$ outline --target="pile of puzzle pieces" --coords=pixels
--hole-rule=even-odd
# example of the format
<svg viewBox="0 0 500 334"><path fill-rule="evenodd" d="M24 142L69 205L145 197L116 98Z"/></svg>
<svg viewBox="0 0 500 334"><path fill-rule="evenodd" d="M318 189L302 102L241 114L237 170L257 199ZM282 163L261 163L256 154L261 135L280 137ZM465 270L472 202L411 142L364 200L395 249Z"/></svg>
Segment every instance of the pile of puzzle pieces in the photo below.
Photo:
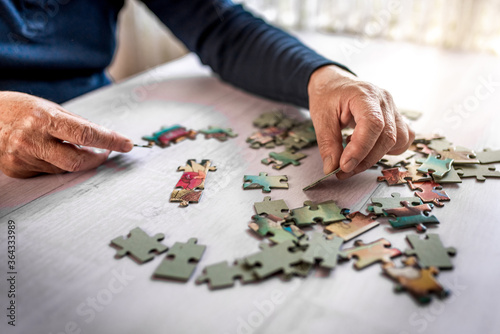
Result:
<svg viewBox="0 0 500 334"><path fill-rule="evenodd" d="M406 291L421 303L430 303L432 294L442 299L451 293L437 281L438 270L451 270L453 266L450 256L455 255L457 249L444 246L439 235L435 233L427 233L427 226L437 227L440 222L431 212L437 207L442 207L450 198L443 188L444 183L462 183L462 178L473 177L482 182L489 177L500 177L492 163L500 162L500 150L476 152L462 147L457 147L441 136L418 136L409 150L399 156L386 156L377 164L383 166L378 182L385 182L389 186L408 186L414 192L413 196L403 197L396 191L389 197L373 197L365 212L355 212L339 207L333 200L316 203L306 200L302 207L290 209L283 199L273 200L266 196L263 201L254 203L255 214L248 226L259 238L269 240L260 244L260 251L238 259L220 262L204 267L202 274L195 279L198 284L208 283L209 288L214 289L232 287L237 278L243 283L252 283L280 275L286 280L295 276L306 277L313 269L332 270L354 258L354 268L358 270L379 263L385 276L395 281L395 291ZM260 116L254 124L262 129L247 139L253 148L284 145L295 155L299 149L314 144L312 125L295 121L285 117L282 113L273 111ZM187 281L194 271L195 263L201 259L205 246L196 245L196 239L192 238L185 244L174 244L152 277ZM168 249L159 242L164 235L149 236L137 228L131 231L128 240L121 237L113 239L111 244L118 249L117 258L127 254L141 264ZM204 160L199 164L190 159L186 166L177 169L184 172L171 199L179 200L182 205L190 202L174 193L189 193L203 189L206 174L211 170L210 160ZM355 240L353 247L344 248L343 244L375 228L381 224L390 225L394 231L413 229L418 233L405 235L409 246L404 252L391 246L391 242L383 238L367 242ZM287 175L273 176L263 172L258 175L245 175L243 189L262 188L263 192L270 192L272 188L288 188ZM284 160L278 160L273 167L279 169L290 164L299 164ZM353 130L345 130L343 136L345 141ZM400 266L393 260L403 255ZM322 233L312 227L318 224L322 226ZM306 136L299 129L306 131Z"/></svg>
<svg viewBox="0 0 500 334"><path fill-rule="evenodd" d="M229 138L232 138L238 136L230 128L226 128L209 126L207 129L197 131L193 130L188 130L187 128L180 125L174 125L167 127L163 127L158 131L150 135L143 136L142 139L148 142L148 146L156 145L162 148L169 147L172 143L176 144L187 139L195 140L199 133L203 133L206 139L214 138L220 141L225 141Z"/></svg>

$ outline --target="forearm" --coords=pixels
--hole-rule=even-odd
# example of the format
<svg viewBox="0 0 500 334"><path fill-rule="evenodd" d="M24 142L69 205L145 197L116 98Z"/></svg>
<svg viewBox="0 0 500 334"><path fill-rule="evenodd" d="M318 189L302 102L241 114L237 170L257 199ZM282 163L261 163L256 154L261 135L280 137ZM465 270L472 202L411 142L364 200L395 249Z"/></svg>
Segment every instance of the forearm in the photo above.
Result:
<svg viewBox="0 0 500 334"><path fill-rule="evenodd" d="M323 57L306 47L297 39L282 31L269 25L228 1L219 0L215 1L198 0L184 1L175 0L163 1L157 0L144 1L188 48L198 54L204 64L208 64L222 79L251 92L277 100L296 104L308 108L307 86L310 76L316 68L329 64L340 65Z"/></svg>

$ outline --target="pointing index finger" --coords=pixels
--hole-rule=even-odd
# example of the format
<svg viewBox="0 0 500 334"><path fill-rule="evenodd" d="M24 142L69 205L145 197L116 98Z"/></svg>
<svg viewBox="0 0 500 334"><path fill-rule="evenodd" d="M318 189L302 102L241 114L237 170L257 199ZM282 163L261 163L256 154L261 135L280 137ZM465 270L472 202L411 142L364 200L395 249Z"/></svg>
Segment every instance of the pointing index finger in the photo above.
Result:
<svg viewBox="0 0 500 334"><path fill-rule="evenodd" d="M48 131L50 135L56 138L70 142L74 144L99 148L121 152L128 152L133 148L133 144L131 140L124 136L114 131L108 129L96 124L69 114L61 113L57 113L52 119Z"/></svg>

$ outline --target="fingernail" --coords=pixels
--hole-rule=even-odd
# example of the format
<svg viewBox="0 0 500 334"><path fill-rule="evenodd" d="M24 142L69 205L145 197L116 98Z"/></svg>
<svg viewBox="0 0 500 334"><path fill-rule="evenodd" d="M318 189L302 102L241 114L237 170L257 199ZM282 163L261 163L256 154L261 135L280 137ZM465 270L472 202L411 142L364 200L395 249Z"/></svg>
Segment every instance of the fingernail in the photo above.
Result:
<svg viewBox="0 0 500 334"><path fill-rule="evenodd" d="M133 146L133 144L131 140L127 139L123 144L122 147L122 151L124 152L128 152L132 150Z"/></svg>
<svg viewBox="0 0 500 334"><path fill-rule="evenodd" d="M348 173L354 170L354 169L358 164L358 163L357 159L353 158L351 158L347 163L346 162L342 168L342 170L346 173Z"/></svg>
<svg viewBox="0 0 500 334"><path fill-rule="evenodd" d="M327 174L333 171L334 167L333 165L332 158L331 156L327 156L323 161L324 167L324 174Z"/></svg>

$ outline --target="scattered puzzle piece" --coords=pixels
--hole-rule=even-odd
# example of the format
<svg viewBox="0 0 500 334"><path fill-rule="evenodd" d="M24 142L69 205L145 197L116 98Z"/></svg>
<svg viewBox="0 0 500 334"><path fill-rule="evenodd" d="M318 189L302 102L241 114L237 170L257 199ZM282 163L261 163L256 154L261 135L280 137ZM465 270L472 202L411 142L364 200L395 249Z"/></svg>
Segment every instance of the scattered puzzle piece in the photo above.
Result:
<svg viewBox="0 0 500 334"><path fill-rule="evenodd" d="M383 215L385 210L390 209L397 208L402 206L401 201L405 201L413 205L418 205L422 204L420 198L416 197L403 197L398 193L392 193L390 197L374 198L376 197L370 199L374 205L368 207L368 211L373 212L378 215Z"/></svg>
<svg viewBox="0 0 500 334"><path fill-rule="evenodd" d="M235 262L236 263L230 267L226 261L221 262L205 267L202 274L196 280L196 284L201 284L207 281L210 289L219 289L234 286L234 280L239 278L244 283L250 283L258 280L253 271L244 261L240 260Z"/></svg>
<svg viewBox="0 0 500 334"><path fill-rule="evenodd" d="M375 220L377 216L373 214L365 215L358 211L351 213L346 217L351 221L349 223L341 222L334 223L329 225L325 227L325 231L326 231L344 239L344 241L348 241L361 234L379 225L379 223Z"/></svg>
<svg viewBox="0 0 500 334"><path fill-rule="evenodd" d="M419 182L428 181L432 179L430 175L426 173L422 173L417 170L418 168L414 159L411 159L409 163L405 167L407 170L407 174L405 178L407 180L409 180L415 182Z"/></svg>
<svg viewBox="0 0 500 334"><path fill-rule="evenodd" d="M389 186L402 184L407 183L406 177L407 179L409 175L408 171L401 171L398 167L394 167L396 168L393 168L382 170L382 174L385 176L381 176L377 177L377 181L381 182L382 181L386 181Z"/></svg>
<svg viewBox="0 0 500 334"><path fill-rule="evenodd" d="M289 214L289 209L284 200L274 200L272 201L270 196L266 196L262 202L258 202L254 203L254 208L257 214L262 215L260 214L272 215L283 219Z"/></svg>
<svg viewBox="0 0 500 334"><path fill-rule="evenodd" d="M278 153L274 152L269 153L270 158L266 158L261 160L262 163L266 165L273 163L273 168L278 170L283 168L291 164L295 166L301 165L299 161L307 156L302 153L294 153L290 151L286 150Z"/></svg>
<svg viewBox="0 0 500 334"><path fill-rule="evenodd" d="M329 269L334 269L340 257L344 258L344 256L340 249L345 239L336 236L330 239L326 239L323 233L315 232L309 241L302 241L300 245L309 245L301 257L302 261L312 264L318 262L321 267Z"/></svg>
<svg viewBox="0 0 500 334"><path fill-rule="evenodd" d="M283 140L283 144L287 150L299 150L309 146L309 143L301 140L297 138L290 136L287 137L287 138Z"/></svg>
<svg viewBox="0 0 500 334"><path fill-rule="evenodd" d="M238 135L231 130L233 129L228 128L224 128L209 126L208 129L198 131L201 133L205 135L205 139L215 138L216 139L220 141L225 141L230 137L234 138Z"/></svg>
<svg viewBox="0 0 500 334"><path fill-rule="evenodd" d="M288 189L289 186L287 182L289 178L285 175L275 176L268 176L268 173L260 172L259 176L249 175L244 175L244 180L243 189L258 189L262 188L262 192L270 192L272 188L277 188Z"/></svg>
<svg viewBox="0 0 500 334"><path fill-rule="evenodd" d="M476 155L481 164L487 164L491 163L500 162L500 150L497 150L485 149L481 152L477 152Z"/></svg>
<svg viewBox="0 0 500 334"><path fill-rule="evenodd" d="M325 225L329 224L336 221L340 221L346 218L343 213L345 211L338 207L334 201L331 200L316 204L311 201L305 201L303 207L291 210L291 214L289 218L294 221L296 225L300 227L304 226L308 226L315 223L319 222Z"/></svg>
<svg viewBox="0 0 500 334"><path fill-rule="evenodd" d="M317 140L314 128L312 122L313 121L306 121L291 129L289 132L289 136L296 139L297 141L301 141L306 143L309 145L316 143Z"/></svg>
<svg viewBox="0 0 500 334"><path fill-rule="evenodd" d="M249 256L244 259L247 264L252 267L258 278L264 278L283 271L285 275L290 275L297 272L293 266L301 262L303 251L293 241L289 240L272 246L264 243L260 244L261 251Z"/></svg>
<svg viewBox="0 0 500 334"><path fill-rule="evenodd" d="M427 159L419 159L418 162L423 164L416 170L423 173L431 173L439 177L443 177L451 168L454 159L447 159L441 160L436 157L432 155L428 155Z"/></svg>
<svg viewBox="0 0 500 334"><path fill-rule="evenodd" d="M216 167L211 165L211 161L206 159L202 160L201 164L197 163L195 159L189 159L185 166L178 167L177 171L185 171L176 185L176 188L189 189L204 189L204 185L206 177L209 171L215 171Z"/></svg>
<svg viewBox="0 0 500 334"><path fill-rule="evenodd" d="M163 148L170 146L171 143L177 143L184 140L188 138L192 140L196 138L197 132L193 130L187 130L186 128L179 125L175 125L168 128L162 127L160 131L156 132L151 136L143 136L142 139L155 144Z"/></svg>
<svg viewBox="0 0 500 334"><path fill-rule="evenodd" d="M385 239L382 238L371 243L366 244L359 240L355 240L355 247L347 249L342 252L347 258L351 259L352 257L356 257L357 261L354 266L357 269L362 269L374 263L379 262L390 262L392 258L401 255L401 253L398 249L394 248L389 248L391 245L391 243Z"/></svg>
<svg viewBox="0 0 500 334"><path fill-rule="evenodd" d="M282 128L274 127L269 127L260 130L254 133L249 137L245 140L250 144L251 148L257 149L263 146L267 148L273 148L277 145L281 145L287 134L287 130Z"/></svg>
<svg viewBox="0 0 500 334"><path fill-rule="evenodd" d="M283 227L282 224L283 220L275 216L271 215L267 217L263 217L258 215L255 215L251 218L255 221L248 225L250 229L254 231L258 234L264 237L268 236L271 241L275 243L280 243L289 240L298 241L298 239L304 236L304 232L300 230L297 226L291 225L293 226Z"/></svg>
<svg viewBox="0 0 500 334"><path fill-rule="evenodd" d="M427 145L427 144L431 143L431 141L435 140L439 140L444 139L444 136L437 134L417 134L414 140L414 143L422 143Z"/></svg>
<svg viewBox="0 0 500 334"><path fill-rule="evenodd" d="M189 189L174 189L171 194L170 198L170 202L180 202L179 206L184 207L188 206L190 202L191 203L198 203L202 194L202 191L193 190Z"/></svg>
<svg viewBox="0 0 500 334"><path fill-rule="evenodd" d="M415 195L421 199L425 203L432 203L437 206L444 206L443 201L448 201L451 199L448 195L443 189L443 188L440 184L433 181L419 182L413 182L409 181L408 183L410 188L413 190L421 190L416 192L415 191Z"/></svg>
<svg viewBox="0 0 500 334"><path fill-rule="evenodd" d="M280 111L275 110L273 111L267 112L260 115L253 121L253 125L257 127L262 128L274 126L276 126L285 118L284 114Z"/></svg>
<svg viewBox="0 0 500 334"><path fill-rule="evenodd" d="M429 148L435 151L441 151L446 150L453 146L453 143L450 142L443 137L442 138L430 140L430 142L426 144Z"/></svg>
<svg viewBox="0 0 500 334"><path fill-rule="evenodd" d="M187 243L182 243L176 242L172 248L167 253L165 258L156 269L153 275L156 278L164 278L182 281L186 281L189 279L196 267L197 263L201 258L207 246L197 245L197 238L190 238Z"/></svg>
<svg viewBox="0 0 500 334"><path fill-rule="evenodd" d="M435 175L432 175L432 179L437 183L441 184L446 183L462 183L462 181L456 170L452 165L451 168L449 172L445 175L443 177L439 177ZM418 180L419 181L426 181L424 180ZM417 180L413 180L413 181L417 181Z"/></svg>
<svg viewBox="0 0 500 334"><path fill-rule="evenodd" d="M389 168L395 167L401 165L405 165L409 163L409 159L416 155L416 153L412 151L408 150L399 155L384 155L383 158L377 163L379 164Z"/></svg>
<svg viewBox="0 0 500 334"><path fill-rule="evenodd" d="M395 289L398 292L405 290L408 292L421 303L429 303L431 300L429 294L434 293L440 298L444 298L450 294L449 290L444 289L441 284L437 281L435 277L440 271L435 267L423 269L419 267L415 257L410 257L403 261L405 266L401 268L397 268L392 262L383 264L382 267L385 274L396 282L397 282Z"/></svg>
<svg viewBox="0 0 500 334"><path fill-rule="evenodd" d="M423 224L439 224L439 222L435 216L428 214L432 209L432 205L427 204L423 204L416 206L410 206L408 202L402 201L401 203L404 207L384 210L385 215L388 216L392 215L397 218L394 220L389 220L389 222L393 228L397 229L401 229L411 227L416 227L418 232L425 232L426 228Z"/></svg>
<svg viewBox="0 0 500 334"><path fill-rule="evenodd" d="M122 249L117 250L116 257L120 258L128 254L133 259L140 263L144 263L153 259L155 255L152 253L160 254L168 250L168 247L158 242L164 239L164 234L159 233L152 237L146 234L143 230L137 227L130 231L128 238L118 237L111 241L111 245Z"/></svg>
<svg viewBox="0 0 500 334"><path fill-rule="evenodd" d="M451 147L446 150L438 151L438 159L452 159L454 164L475 164L480 162L476 157L476 155L474 151L463 148Z"/></svg>
<svg viewBox="0 0 500 334"><path fill-rule="evenodd" d="M408 256L415 255L418 257L420 265L424 268L428 268L433 266L442 269L452 269L453 267L449 255L455 255L456 249L452 247L444 248L442 243L438 234L427 234L425 239L421 239L418 235L407 235L407 241L409 242L413 249L407 249L404 253Z"/></svg>
<svg viewBox="0 0 500 334"><path fill-rule="evenodd" d="M479 181L485 181L487 177L500 177L500 171L496 171L496 168L492 165L475 165L471 166L463 166L457 167L457 173L461 178L474 177Z"/></svg>

